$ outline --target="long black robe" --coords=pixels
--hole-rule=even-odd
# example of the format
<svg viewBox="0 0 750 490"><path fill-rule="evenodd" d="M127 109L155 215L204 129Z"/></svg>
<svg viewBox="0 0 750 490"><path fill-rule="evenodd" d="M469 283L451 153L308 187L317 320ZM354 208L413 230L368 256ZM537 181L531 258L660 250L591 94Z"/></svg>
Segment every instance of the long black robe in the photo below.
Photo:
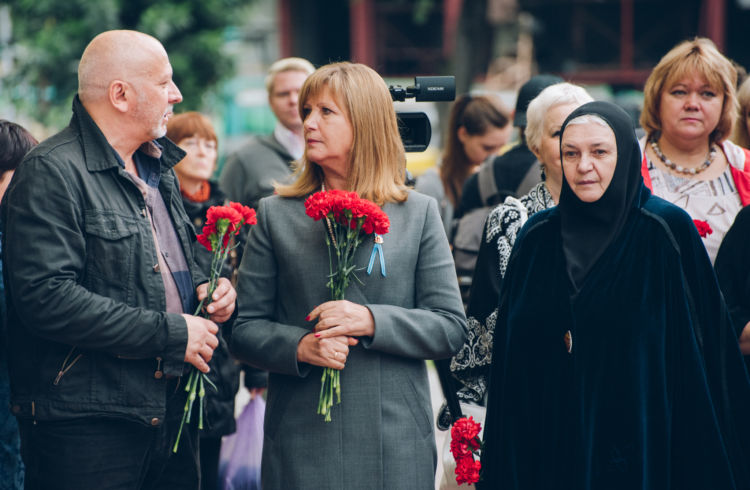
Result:
<svg viewBox="0 0 750 490"><path fill-rule="evenodd" d="M747 241L750 236L750 206L744 208L738 213L732 226L724 237L716 257L714 267L723 293L735 323L738 337L744 328L750 320L750 252Z"/></svg>
<svg viewBox="0 0 750 490"><path fill-rule="evenodd" d="M747 467L750 444L750 385L730 319L709 260L693 222L683 210L655 197L640 182L637 196L618 234L598 259L574 293L561 244L560 208L543 211L530 218L516 241L504 281L494 345L495 360L491 374L482 463L482 489L750 489ZM565 340L566 332L572 333L571 353Z"/></svg>

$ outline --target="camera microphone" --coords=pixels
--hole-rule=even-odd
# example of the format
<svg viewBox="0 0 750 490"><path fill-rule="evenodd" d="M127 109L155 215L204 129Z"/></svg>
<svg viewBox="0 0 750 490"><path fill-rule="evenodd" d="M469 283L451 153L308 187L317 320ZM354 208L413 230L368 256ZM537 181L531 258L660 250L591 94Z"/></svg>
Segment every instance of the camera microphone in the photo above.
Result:
<svg viewBox="0 0 750 490"><path fill-rule="evenodd" d="M438 101L452 101L455 97L455 76L416 76L414 80L414 85L404 88L400 86L389 86L389 90L392 100L402 102L409 98L415 98L415 102ZM422 112L397 112L399 131L406 152L420 152L425 150L429 144L431 137L431 127L430 122L426 114Z"/></svg>
<svg viewBox="0 0 750 490"><path fill-rule="evenodd" d="M390 86L389 90L394 101L404 101L408 98L415 98L416 102L429 101L451 101L455 99L455 76L416 76L414 79L414 85L404 88L400 86Z"/></svg>

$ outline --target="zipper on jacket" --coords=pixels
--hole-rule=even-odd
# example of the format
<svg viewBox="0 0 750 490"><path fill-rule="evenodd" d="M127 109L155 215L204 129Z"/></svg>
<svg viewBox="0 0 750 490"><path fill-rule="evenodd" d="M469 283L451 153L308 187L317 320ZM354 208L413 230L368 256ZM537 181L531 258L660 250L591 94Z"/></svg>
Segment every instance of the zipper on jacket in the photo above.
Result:
<svg viewBox="0 0 750 490"><path fill-rule="evenodd" d="M53 385L58 385L61 379L75 364L82 356L84 354L78 354L69 365L67 363L74 351L76 347L74 345L66 356L54 381L53 380ZM33 404L32 406L32 412L33 410Z"/></svg>

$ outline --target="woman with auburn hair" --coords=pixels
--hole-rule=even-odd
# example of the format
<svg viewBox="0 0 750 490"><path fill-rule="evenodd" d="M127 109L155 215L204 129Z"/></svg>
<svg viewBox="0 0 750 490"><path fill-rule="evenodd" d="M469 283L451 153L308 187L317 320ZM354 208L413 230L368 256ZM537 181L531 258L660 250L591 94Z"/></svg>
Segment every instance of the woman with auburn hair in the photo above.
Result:
<svg viewBox="0 0 750 490"><path fill-rule="evenodd" d="M304 128L305 154L297 164L295 182L277 187L277 194L260 200L257 225L250 232L239 272L239 313L233 329L231 349L239 359L270 372L261 475L264 489L311 488L384 488L435 489L436 450L425 359L449 358L465 342L466 326L452 258L435 201L404 186L405 156L388 87L378 74L362 64L336 63L321 67L307 79L300 93L299 105ZM305 198L321 190L353 191L380 205L390 220L390 231L382 239L381 271L361 275L362 283L353 280L346 293L349 300L331 301L327 284L330 273L326 226L305 215ZM333 405L329 423L317 412L323 368L340 370L341 403ZM363 243L353 255L356 267L365 267L376 244Z"/></svg>
<svg viewBox="0 0 750 490"><path fill-rule="evenodd" d="M464 94L456 99L451 110L446 136L445 148L439 166L428 170L417 179L415 190L434 197L438 201L446 232L449 233L455 209L460 201L462 189L467 178L478 169L479 165L489 157L494 157L509 138L510 134L509 118L501 109L497 103L487 96L475 96Z"/></svg>
<svg viewBox="0 0 750 490"><path fill-rule="evenodd" d="M710 39L697 38L679 44L664 56L650 74L644 89L644 106L640 121L647 135L641 143L645 150L642 171L645 183L658 196L684 209L695 220L706 222L713 232L703 237L703 242L713 263L722 240L742 206L750 203L750 171L747 167L748 153L727 139L731 133L737 113L736 84L736 71L731 62L721 54Z"/></svg>

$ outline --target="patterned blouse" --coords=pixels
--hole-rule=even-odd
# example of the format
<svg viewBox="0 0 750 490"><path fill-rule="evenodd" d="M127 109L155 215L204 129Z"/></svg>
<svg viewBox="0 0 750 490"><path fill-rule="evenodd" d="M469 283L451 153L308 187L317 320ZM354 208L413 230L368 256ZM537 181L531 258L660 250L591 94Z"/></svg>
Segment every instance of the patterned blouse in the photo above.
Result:
<svg viewBox="0 0 750 490"><path fill-rule="evenodd" d="M697 180L673 175L658 168L649 160L647 164L648 171L652 181L653 194L684 209L694 220L706 221L714 231L702 239L712 263L714 262L724 236L733 223L736 216L742 207L741 201L733 179L729 164L721 176L709 181Z"/></svg>
<svg viewBox="0 0 750 490"><path fill-rule="evenodd" d="M519 231L530 216L540 211L555 206L554 200L543 182L538 184L527 194L521 198L507 197L504 203L495 208L488 216L472 284L467 312L468 337L467 342L451 361L450 368L454 376L463 385L457 394L460 400L484 404L488 376L492 359L492 350L495 324L497 319L500 288L512 249Z"/></svg>

